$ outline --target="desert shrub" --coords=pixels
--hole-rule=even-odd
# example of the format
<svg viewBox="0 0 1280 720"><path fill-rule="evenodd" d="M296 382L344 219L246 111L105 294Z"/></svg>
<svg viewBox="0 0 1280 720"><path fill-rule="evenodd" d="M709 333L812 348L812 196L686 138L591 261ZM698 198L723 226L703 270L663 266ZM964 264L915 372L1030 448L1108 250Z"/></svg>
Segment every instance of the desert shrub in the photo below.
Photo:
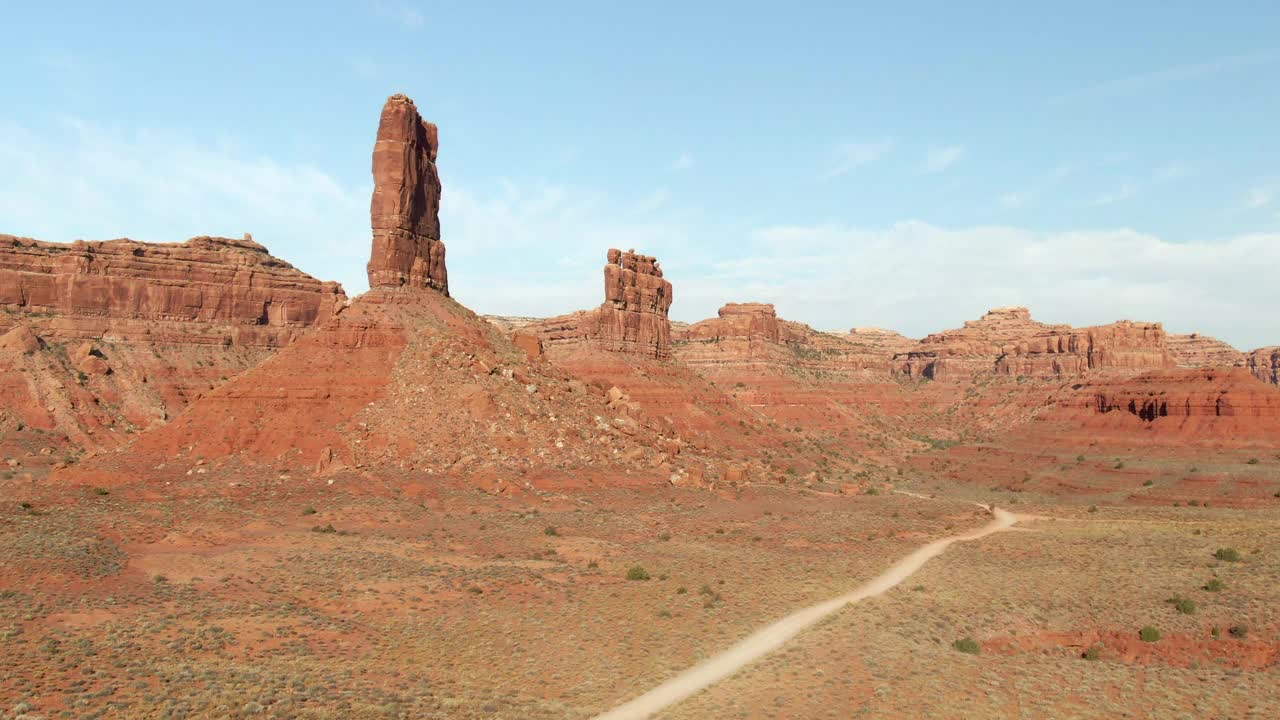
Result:
<svg viewBox="0 0 1280 720"><path fill-rule="evenodd" d="M1088 510L1088 512L1093 513L1099 512L1098 511L1098 506L1096 505L1091 505Z"/></svg>
<svg viewBox="0 0 1280 720"><path fill-rule="evenodd" d="M1139 634L1140 639L1145 642L1158 642L1161 638L1161 632L1155 627L1148 625L1140 629Z"/></svg>
<svg viewBox="0 0 1280 720"><path fill-rule="evenodd" d="M476 585L472 585L466 590L470 593L475 594L483 594L484 590L480 587Z"/></svg>
<svg viewBox="0 0 1280 720"><path fill-rule="evenodd" d="M1217 578L1213 578L1206 583L1203 587L1204 590L1211 592L1216 592L1220 591L1225 587L1223 582Z"/></svg>
<svg viewBox="0 0 1280 720"><path fill-rule="evenodd" d="M657 615L660 618L670 618L673 616L669 610L663 609L658 612Z"/></svg>
<svg viewBox="0 0 1280 720"><path fill-rule="evenodd" d="M962 653L976 655L980 653L980 646L977 641L967 636L963 638L955 640L952 645L953 649Z"/></svg>
<svg viewBox="0 0 1280 720"><path fill-rule="evenodd" d="M1252 465L1256 465L1260 463L1260 460L1257 458L1250 458L1247 462L1247 464Z"/></svg>
<svg viewBox="0 0 1280 720"><path fill-rule="evenodd" d="M105 488L99 487L94 487L92 491L95 495L102 496L110 495L110 491Z"/></svg>
<svg viewBox="0 0 1280 720"><path fill-rule="evenodd" d="M1120 469L1124 469L1126 464L1122 461L1117 461L1113 467L1118 470Z"/></svg>
<svg viewBox="0 0 1280 720"><path fill-rule="evenodd" d="M1233 548L1220 548L1215 551L1214 556L1217 560L1228 562L1238 562L1241 558L1239 552Z"/></svg>
<svg viewBox="0 0 1280 720"><path fill-rule="evenodd" d="M1233 637L1237 639L1243 639L1247 637L1248 633L1247 627L1240 625L1234 625L1228 628L1228 633Z"/></svg>
<svg viewBox="0 0 1280 720"><path fill-rule="evenodd" d="M1095 645L1086 650L1081 657L1086 660L1093 661L1100 659L1101 655L1101 648Z"/></svg>
<svg viewBox="0 0 1280 720"><path fill-rule="evenodd" d="M681 586L676 589L676 594L686 594L688 589L683 586Z"/></svg>
<svg viewBox="0 0 1280 720"><path fill-rule="evenodd" d="M628 580L639 581L649 580L650 576L646 569L639 565L634 565L627 570L626 577Z"/></svg>
<svg viewBox="0 0 1280 720"><path fill-rule="evenodd" d="M559 534L557 528L553 526L547 526L544 530L544 534L548 536L558 536Z"/></svg>
<svg viewBox="0 0 1280 720"><path fill-rule="evenodd" d="M664 541L669 541L672 537L671 533L667 532L662 532L658 537L659 540Z"/></svg>
<svg viewBox="0 0 1280 720"><path fill-rule="evenodd" d="M312 532L329 534L332 533L337 533L336 528L330 523L324 526L313 526L311 529Z"/></svg>
<svg viewBox="0 0 1280 720"><path fill-rule="evenodd" d="M1154 485L1154 480L1151 479L1147 479L1143 484L1144 487L1149 487Z"/></svg>
<svg viewBox="0 0 1280 720"><path fill-rule="evenodd" d="M305 507L302 512L303 515L313 515L317 513L317 510L313 507Z"/></svg>
<svg viewBox="0 0 1280 720"><path fill-rule="evenodd" d="M1083 463L1085 460L1085 456L1082 454L1078 455L1077 454L1076 461L1078 463Z"/></svg>
<svg viewBox="0 0 1280 720"><path fill-rule="evenodd" d="M866 490L866 494L874 496L880 494L879 488L874 487L870 487Z"/></svg>
<svg viewBox="0 0 1280 720"><path fill-rule="evenodd" d="M1165 602L1172 604L1178 613L1190 615L1195 613L1197 608L1194 600L1175 596L1169 599Z"/></svg>

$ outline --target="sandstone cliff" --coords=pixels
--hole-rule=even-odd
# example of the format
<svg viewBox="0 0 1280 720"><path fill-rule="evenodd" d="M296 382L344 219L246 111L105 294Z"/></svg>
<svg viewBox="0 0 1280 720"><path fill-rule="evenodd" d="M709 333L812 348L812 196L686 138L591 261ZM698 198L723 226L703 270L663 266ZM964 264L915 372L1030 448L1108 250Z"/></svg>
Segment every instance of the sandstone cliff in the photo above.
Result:
<svg viewBox="0 0 1280 720"><path fill-rule="evenodd" d="M668 315L673 299L672 284L664 278L661 267L653 257L610 248L604 270L605 301L599 308L522 324L521 328L538 336L549 351L553 353L584 343L603 350L664 359L670 358L671 327ZM513 329L517 326L508 320L507 324Z"/></svg>
<svg viewBox="0 0 1280 720"><path fill-rule="evenodd" d="M1167 336L1167 347L1174 358L1178 367L1193 368L1204 368L1215 367L1219 368L1240 367L1245 366L1245 355L1227 343L1215 338L1195 333L1190 334L1171 334Z"/></svg>
<svg viewBox="0 0 1280 720"><path fill-rule="evenodd" d="M1089 371L1112 370L1127 372L1174 367L1175 361L1166 344L1166 335L1160 323L1139 323L1126 320L1103 326L1076 328L1066 325L1050 325L1034 321L1025 307L994 309L978 320L966 322L963 328L930 335L914 348L897 356L897 370L905 375L938 379L965 379L994 375L1046 378L1080 375Z"/></svg>
<svg viewBox="0 0 1280 720"><path fill-rule="evenodd" d="M444 244L441 240L439 217L441 186L436 166L438 135L436 126L423 120L412 100L398 93L388 98L383 108L373 154L372 169L374 180L374 190L371 202L372 252L367 268L370 287L430 287L448 295L448 285Z"/></svg>
<svg viewBox="0 0 1280 720"><path fill-rule="evenodd" d="M111 448L125 442L129 434L167 421L195 397L259 362L336 313L347 301L339 285L314 279L273 256L251 239L195 238L184 243L154 244L123 240L58 244L0 235L0 347L0 431L2 438L13 439L14 428L52 433L47 442L83 449Z"/></svg>
<svg viewBox="0 0 1280 720"><path fill-rule="evenodd" d="M1248 354L1245 364L1252 374L1260 380L1276 385L1280 385L1280 346L1257 349Z"/></svg>

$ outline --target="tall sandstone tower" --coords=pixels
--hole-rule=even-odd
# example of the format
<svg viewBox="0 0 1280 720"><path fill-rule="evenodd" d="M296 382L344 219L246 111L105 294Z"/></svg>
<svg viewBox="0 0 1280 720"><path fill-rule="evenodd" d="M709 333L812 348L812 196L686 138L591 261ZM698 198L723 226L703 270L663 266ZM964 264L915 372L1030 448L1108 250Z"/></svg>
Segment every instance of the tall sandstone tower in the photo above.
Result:
<svg viewBox="0 0 1280 720"><path fill-rule="evenodd" d="M422 119L413 101L404 95L397 94L388 98L383 108L372 159L374 187L371 203L371 219L373 235L371 258L367 266L369 287L428 287L449 295L444 243L440 239L439 209L441 194L441 184L435 163L438 147L438 131L435 125Z"/></svg>

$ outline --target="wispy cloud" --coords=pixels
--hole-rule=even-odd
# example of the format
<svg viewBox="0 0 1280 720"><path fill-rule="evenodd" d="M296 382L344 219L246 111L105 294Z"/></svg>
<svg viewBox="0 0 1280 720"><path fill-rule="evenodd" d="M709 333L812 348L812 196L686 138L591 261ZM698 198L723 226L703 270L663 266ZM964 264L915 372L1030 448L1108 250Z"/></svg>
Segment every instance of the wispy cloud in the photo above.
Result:
<svg viewBox="0 0 1280 720"><path fill-rule="evenodd" d="M1049 99L1047 104L1056 105L1080 101L1125 95L1180 82L1204 78L1235 69L1272 63L1280 61L1280 49L1267 49L1259 51L1229 56L1201 62L1174 66L1117 78L1067 92Z"/></svg>
<svg viewBox="0 0 1280 720"><path fill-rule="evenodd" d="M1098 195L1085 203L1090 207L1097 207L1109 205L1121 202L1132 198L1138 194L1138 187L1135 183L1127 182L1115 190Z"/></svg>
<svg viewBox="0 0 1280 720"><path fill-rule="evenodd" d="M416 29L422 27L425 22L425 18L421 11L411 4L404 2L386 2L379 0L373 4L375 12L378 16L391 20L409 29Z"/></svg>
<svg viewBox="0 0 1280 720"><path fill-rule="evenodd" d="M925 175L942 173L966 157L967 151L965 147L958 145L949 146L930 148L926 153L925 157L919 169L919 173Z"/></svg>
<svg viewBox="0 0 1280 720"><path fill-rule="evenodd" d="M1157 182L1172 182L1187 178L1191 173L1191 168L1180 161L1172 161L1157 168L1154 173L1154 177Z"/></svg>
<svg viewBox="0 0 1280 720"><path fill-rule="evenodd" d="M695 163L695 158L689 152L682 152L672 163L670 167L671 171L682 171L691 168Z"/></svg>
<svg viewBox="0 0 1280 720"><path fill-rule="evenodd" d="M1061 163L1034 180L1025 187L1005 192L997 198L997 202L1003 207L1010 209L1017 209L1028 205L1035 201L1042 194L1050 190L1064 181L1079 170L1079 166L1072 163Z"/></svg>
<svg viewBox="0 0 1280 720"><path fill-rule="evenodd" d="M830 179L844 175L855 169L872 163L891 152L896 146L896 141L890 137L877 140L862 142L848 142L839 144L832 150L830 164L830 168L820 177L824 179Z"/></svg>
<svg viewBox="0 0 1280 720"><path fill-rule="evenodd" d="M1277 186L1260 186L1250 189L1246 194L1244 204L1247 209L1260 209L1268 206L1276 199L1277 193Z"/></svg>

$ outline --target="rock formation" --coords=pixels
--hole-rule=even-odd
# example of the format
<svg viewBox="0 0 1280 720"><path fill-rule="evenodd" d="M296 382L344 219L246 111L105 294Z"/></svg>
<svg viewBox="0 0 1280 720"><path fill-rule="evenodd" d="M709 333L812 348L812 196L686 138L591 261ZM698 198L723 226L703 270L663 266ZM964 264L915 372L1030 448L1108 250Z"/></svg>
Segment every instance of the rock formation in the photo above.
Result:
<svg viewBox="0 0 1280 720"><path fill-rule="evenodd" d="M347 299L338 283L319 281L274 257L247 235L244 240L210 237L197 237L182 243L150 244L125 239L64 244L0 235L0 333L21 322L45 340L99 339L225 345L278 348L289 343L300 332L334 314Z"/></svg>
<svg viewBox="0 0 1280 720"><path fill-rule="evenodd" d="M855 327L850 330L846 337L851 342L877 354L883 353L891 357L899 353L906 352L916 345L918 341L907 337L895 331L872 327Z"/></svg>
<svg viewBox="0 0 1280 720"><path fill-rule="evenodd" d="M1254 376L1263 381L1275 385L1280 385L1280 345L1253 350L1246 358L1246 366Z"/></svg>
<svg viewBox="0 0 1280 720"><path fill-rule="evenodd" d="M372 159L374 187L371 203L371 221L373 233L372 253L367 268L370 287L429 287L448 295L448 286L444 244L441 240L439 217L441 186L435 162L438 148L437 126L423 120L412 100L400 93L389 97L383 108Z"/></svg>
<svg viewBox="0 0 1280 720"><path fill-rule="evenodd" d="M965 379L993 374L1044 378L1077 375L1096 370L1136 371L1174 367L1175 361L1166 344L1166 335L1161 324L1124 321L1096 327L1076 328L1066 325L1048 325L1034 321L1025 307L994 309L978 320L966 322L964 328L930 335L914 348L898 356L898 370L906 375L938 379Z"/></svg>
<svg viewBox="0 0 1280 720"><path fill-rule="evenodd" d="M61 244L0 235L0 345L20 352L0 353L0 430L19 427L58 434L74 449L111 448L125 442L129 433L165 422L198 395L259 362L339 311L347 301L339 284L319 281L273 256L247 236L241 240L200 236L182 243L154 244L123 240Z"/></svg>
<svg viewBox="0 0 1280 720"><path fill-rule="evenodd" d="M1222 368L1245 366L1245 355L1227 343L1218 339L1196 333L1191 334L1171 334L1167 336L1167 346L1178 367L1193 368L1204 368L1215 367Z"/></svg>
<svg viewBox="0 0 1280 720"><path fill-rule="evenodd" d="M604 270L605 301L598 309L529 322L506 321L506 327L519 327L540 337L544 346L552 352L574 349L583 344L608 351L665 359L671 356L671 327L668 314L673 298L673 289L655 258L610 248Z"/></svg>

